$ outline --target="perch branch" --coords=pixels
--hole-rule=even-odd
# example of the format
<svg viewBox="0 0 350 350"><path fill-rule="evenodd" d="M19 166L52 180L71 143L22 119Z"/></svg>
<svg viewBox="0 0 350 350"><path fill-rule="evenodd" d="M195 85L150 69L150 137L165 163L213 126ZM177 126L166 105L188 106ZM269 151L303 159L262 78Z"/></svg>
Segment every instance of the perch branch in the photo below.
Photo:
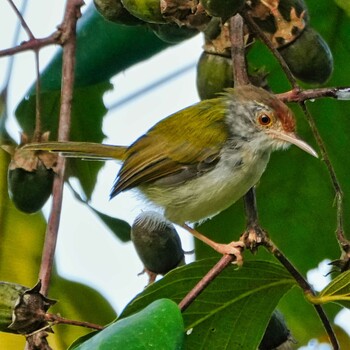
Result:
<svg viewBox="0 0 350 350"><path fill-rule="evenodd" d="M235 260L235 256L231 255L224 255L218 262L218 263L211 268L208 272L196 285L181 301L178 306L183 313L190 305L204 290L219 274Z"/></svg>

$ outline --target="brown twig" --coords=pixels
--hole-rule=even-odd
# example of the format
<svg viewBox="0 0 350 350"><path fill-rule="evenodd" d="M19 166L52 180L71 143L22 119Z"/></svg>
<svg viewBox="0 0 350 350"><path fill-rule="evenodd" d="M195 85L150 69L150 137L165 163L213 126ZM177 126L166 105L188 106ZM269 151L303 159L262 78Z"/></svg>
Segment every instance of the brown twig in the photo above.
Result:
<svg viewBox="0 0 350 350"><path fill-rule="evenodd" d="M53 322L53 324L63 324L76 326L88 328L97 330L101 330L104 329L104 326L88 322L83 321L71 320L60 316L55 314L51 314L47 313L45 316L46 321L51 323L51 327Z"/></svg>
<svg viewBox="0 0 350 350"><path fill-rule="evenodd" d="M15 13L20 21L21 25L26 32L29 38L35 40L35 38L33 34L23 17L21 11L18 10L18 9L12 0L8 0L9 3Z"/></svg>
<svg viewBox="0 0 350 350"><path fill-rule="evenodd" d="M61 37L62 33L61 30L58 30L53 33L47 37L38 39L31 39L20 44L20 45L6 49L2 50L0 50L0 57L10 56L19 53L26 51L29 51L41 49L43 47L55 44L62 44Z"/></svg>
<svg viewBox="0 0 350 350"><path fill-rule="evenodd" d="M59 121L58 140L63 141L68 140L69 136L71 113L71 106L73 94L76 39L75 33L77 20L81 15L80 8L83 4L83 0L68 0L66 7L64 19L61 28L65 42L63 50L62 84L61 93L61 104ZM39 278L42 282L41 294L47 295L51 276L57 239L62 202L65 166L65 158L59 157L57 166L59 175L55 177L53 187L53 199L51 211L47 227Z"/></svg>
<svg viewBox="0 0 350 350"><path fill-rule="evenodd" d="M332 184L335 192L335 198L337 209L337 226L336 231L337 239L345 255L344 260L344 264L346 267L350 258L350 241L346 239L344 232L343 205L343 194L341 186L336 174L335 170L329 157L326 148L325 144L317 128L316 124L305 103L306 102L300 102L299 105L300 105L309 124L320 150L322 158L326 166L331 179Z"/></svg>
<svg viewBox="0 0 350 350"><path fill-rule="evenodd" d="M212 267L209 271L196 285L182 300L178 306L183 313L190 305L204 290L219 274L235 260L235 255L224 255L218 262L217 264Z"/></svg>
<svg viewBox="0 0 350 350"><path fill-rule="evenodd" d="M315 99L328 97L333 98L340 100L350 100L350 87L328 87L324 88L319 88L304 90L291 90L287 92L283 93L277 94L276 95L280 100L286 103L291 102L303 102L307 100L311 100Z"/></svg>
<svg viewBox="0 0 350 350"><path fill-rule="evenodd" d="M271 253L279 260L286 269L292 276L301 288L305 294L310 294L315 295L315 294L312 288L305 278L304 278L294 266L277 247L268 237L263 244L267 249ZM314 304L314 307L321 320L322 323L328 335L330 341L334 350L339 350L340 348L336 336L328 318L324 311L322 306Z"/></svg>
<svg viewBox="0 0 350 350"><path fill-rule="evenodd" d="M39 52L39 48L35 48L33 51L35 52L35 58L36 82L36 112L35 127L34 134L32 140L36 142L40 141L41 137L41 129L40 96L40 75ZM35 41L36 39L34 35L25 20L20 10L16 6L12 0L7 0L20 21L20 25L24 28L30 40Z"/></svg>
<svg viewBox="0 0 350 350"><path fill-rule="evenodd" d="M295 91L300 89L298 84L296 80L290 70L284 59L278 51L272 44L271 42L255 22L254 20L247 12L243 11L241 14L247 24L252 32L256 34L264 44L268 47L271 52L276 58L284 72L287 78Z"/></svg>
<svg viewBox="0 0 350 350"><path fill-rule="evenodd" d="M240 14L237 14L230 19L230 29L231 51L231 55L233 63L233 72L234 86L245 85L250 83L249 80L246 67L246 62L245 47L243 31L243 26L244 24L243 19Z"/></svg>

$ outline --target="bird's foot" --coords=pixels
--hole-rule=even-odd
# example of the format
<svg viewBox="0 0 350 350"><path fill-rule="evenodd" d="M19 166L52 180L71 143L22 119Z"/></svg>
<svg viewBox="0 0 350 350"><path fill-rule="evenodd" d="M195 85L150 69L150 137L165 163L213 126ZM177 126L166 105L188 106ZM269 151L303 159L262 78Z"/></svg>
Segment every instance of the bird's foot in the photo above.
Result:
<svg viewBox="0 0 350 350"><path fill-rule="evenodd" d="M219 253L225 255L225 254L229 255L233 255L237 258L236 259L234 263L238 265L238 266L242 266L243 264L243 258L242 253L245 247L245 246L244 242L240 241L233 241L232 243L226 244L214 243L216 244L212 247Z"/></svg>

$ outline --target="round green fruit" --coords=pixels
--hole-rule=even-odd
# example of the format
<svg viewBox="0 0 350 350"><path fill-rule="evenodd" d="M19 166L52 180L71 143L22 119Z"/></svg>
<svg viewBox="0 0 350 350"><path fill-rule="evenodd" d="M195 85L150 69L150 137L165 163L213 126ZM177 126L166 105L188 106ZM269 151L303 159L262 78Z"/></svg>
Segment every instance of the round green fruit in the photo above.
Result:
<svg viewBox="0 0 350 350"><path fill-rule="evenodd" d="M17 209L26 213L35 213L41 209L51 194L54 177L54 173L52 169L47 169L44 165L40 163L37 169L31 172L25 170L21 168L9 169L8 172L8 185L9 195Z"/></svg>
<svg viewBox="0 0 350 350"><path fill-rule="evenodd" d="M171 23L167 24L149 24L150 28L152 29L156 36L166 43L175 44L179 43L187 39L191 38L199 33L198 29L191 28L184 26L180 26L175 23Z"/></svg>
<svg viewBox="0 0 350 350"><path fill-rule="evenodd" d="M119 24L130 25L138 25L143 23L141 20L135 17L128 12L124 7L120 0L94 0L95 7L102 16L109 21L114 22Z"/></svg>
<svg viewBox="0 0 350 350"><path fill-rule="evenodd" d="M307 27L295 41L279 50L280 53L286 62L295 77L306 83L317 84L323 84L329 79L333 71L333 59L332 54L327 44L318 32L316 32L313 28Z"/></svg>
<svg viewBox="0 0 350 350"><path fill-rule="evenodd" d="M152 23L166 23L161 13L160 4L160 0L120 0L129 13L145 22Z"/></svg>
<svg viewBox="0 0 350 350"><path fill-rule="evenodd" d="M233 75L232 60L228 58L218 55L203 52L197 64L197 77L196 81L197 89L199 96L202 100L211 98L216 97L217 93L221 92L225 89L233 86Z"/></svg>
<svg viewBox="0 0 350 350"><path fill-rule="evenodd" d="M245 4L245 0L201 0L201 3L203 7L210 16L216 17L220 17L226 19L230 18L231 17L237 13L244 5Z"/></svg>
<svg viewBox="0 0 350 350"><path fill-rule="evenodd" d="M169 222L159 213L151 211L147 211L138 215L133 224L131 230L131 239L135 247L137 254L147 270L156 274L165 274L176 267L184 261L184 254L178 234L174 226Z"/></svg>

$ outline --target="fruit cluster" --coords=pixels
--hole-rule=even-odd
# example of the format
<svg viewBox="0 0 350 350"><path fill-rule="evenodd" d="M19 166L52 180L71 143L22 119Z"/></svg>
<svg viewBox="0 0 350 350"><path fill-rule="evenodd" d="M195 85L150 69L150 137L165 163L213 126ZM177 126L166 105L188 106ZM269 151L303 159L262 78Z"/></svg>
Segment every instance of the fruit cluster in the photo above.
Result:
<svg viewBox="0 0 350 350"><path fill-rule="evenodd" d="M160 38L166 42L174 44L189 38L200 32L204 32L205 36L204 52L198 61L198 74L197 85L199 96L203 99L213 97L215 93L222 91L226 87L232 86L232 77L230 57L231 44L227 19L239 12L245 12L252 18L272 44L280 53L286 62L294 76L305 83L320 84L325 83L329 78L333 69L333 58L328 46L321 36L310 25L309 14L304 0L171 0L94 0L97 10L107 19L124 25L147 25ZM247 44L253 42L254 36L246 27L246 36Z"/></svg>

